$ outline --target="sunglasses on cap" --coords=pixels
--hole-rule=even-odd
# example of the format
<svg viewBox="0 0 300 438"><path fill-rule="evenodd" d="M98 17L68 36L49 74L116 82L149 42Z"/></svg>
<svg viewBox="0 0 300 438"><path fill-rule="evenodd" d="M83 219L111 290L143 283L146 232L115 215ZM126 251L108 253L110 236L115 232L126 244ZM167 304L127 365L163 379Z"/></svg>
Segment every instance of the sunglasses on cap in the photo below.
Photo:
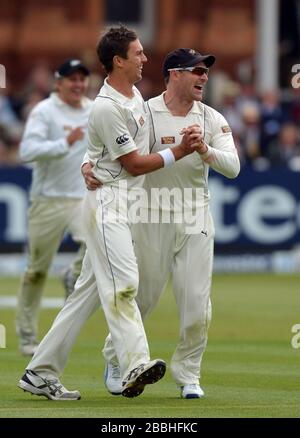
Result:
<svg viewBox="0 0 300 438"><path fill-rule="evenodd" d="M197 75L197 76L201 76L204 74L208 75L209 71L209 68L200 66L196 66L192 67L185 67L171 68L167 70L170 71L188 71Z"/></svg>

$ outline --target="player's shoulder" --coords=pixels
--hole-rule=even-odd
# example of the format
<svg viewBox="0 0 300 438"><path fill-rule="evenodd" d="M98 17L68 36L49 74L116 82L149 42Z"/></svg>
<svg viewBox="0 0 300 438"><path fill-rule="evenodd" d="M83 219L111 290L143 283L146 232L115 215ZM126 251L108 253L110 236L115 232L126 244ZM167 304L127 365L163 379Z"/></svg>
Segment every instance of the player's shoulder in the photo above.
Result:
<svg viewBox="0 0 300 438"><path fill-rule="evenodd" d="M206 124L207 122L210 127L212 132L216 134L231 135L232 132L230 127L227 121L223 115L219 112L213 108L207 105L203 104L205 109L205 118Z"/></svg>
<svg viewBox="0 0 300 438"><path fill-rule="evenodd" d="M91 120L92 120L99 125L105 125L108 123L113 123L120 119L120 114L122 114L123 109L119 102L112 97L100 93L96 98L93 104L91 111Z"/></svg>
<svg viewBox="0 0 300 438"><path fill-rule="evenodd" d="M86 96L85 95L82 99L82 105L83 109L90 109L92 106L94 101L93 100Z"/></svg>
<svg viewBox="0 0 300 438"><path fill-rule="evenodd" d="M158 111L165 108L164 100L163 97L163 93L162 93L159 95L149 99L146 103L149 108L154 111Z"/></svg>
<svg viewBox="0 0 300 438"><path fill-rule="evenodd" d="M29 114L29 117L32 118L46 118L48 117L50 112L51 112L52 104L50 97L49 97L45 99L44 99L36 104L31 110Z"/></svg>
<svg viewBox="0 0 300 438"><path fill-rule="evenodd" d="M39 102L33 107L33 111L37 111L35 112L46 110L50 107L52 106L52 100L50 96L49 97L44 99Z"/></svg>
<svg viewBox="0 0 300 438"><path fill-rule="evenodd" d="M218 111L210 106L203 103L202 104L205 112L205 116L213 122L216 121L214 122L224 121L224 116Z"/></svg>
<svg viewBox="0 0 300 438"><path fill-rule="evenodd" d="M120 103L117 100L110 96L108 96L104 94L99 93L96 98L93 104L93 110L97 112L103 112L111 111L113 112L120 107Z"/></svg>

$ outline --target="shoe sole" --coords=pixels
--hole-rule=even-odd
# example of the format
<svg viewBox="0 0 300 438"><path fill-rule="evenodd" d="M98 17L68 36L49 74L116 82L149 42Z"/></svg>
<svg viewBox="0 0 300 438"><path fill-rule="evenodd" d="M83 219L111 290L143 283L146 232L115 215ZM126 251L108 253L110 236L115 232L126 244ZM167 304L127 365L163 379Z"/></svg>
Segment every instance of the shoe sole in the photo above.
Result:
<svg viewBox="0 0 300 438"><path fill-rule="evenodd" d="M122 392L113 392L109 391L107 387L106 388L110 394L114 396L118 396L122 394Z"/></svg>
<svg viewBox="0 0 300 438"><path fill-rule="evenodd" d="M180 398L187 399L198 399L204 396L202 394L201 396L197 394L188 394L184 397L182 397Z"/></svg>
<svg viewBox="0 0 300 438"><path fill-rule="evenodd" d="M129 398L132 398L138 396L143 392L146 385L149 384L153 384L160 380L164 376L166 369L166 365L163 361L159 361L147 370L146 370L137 378L135 382L133 382L126 387L122 392L122 396Z"/></svg>
<svg viewBox="0 0 300 438"><path fill-rule="evenodd" d="M28 392L32 394L32 395L43 396L49 399L49 400L60 401L71 401L80 400L81 396L80 396L76 398L58 398L38 388L25 382L22 380L20 380L18 386L20 388L25 392Z"/></svg>

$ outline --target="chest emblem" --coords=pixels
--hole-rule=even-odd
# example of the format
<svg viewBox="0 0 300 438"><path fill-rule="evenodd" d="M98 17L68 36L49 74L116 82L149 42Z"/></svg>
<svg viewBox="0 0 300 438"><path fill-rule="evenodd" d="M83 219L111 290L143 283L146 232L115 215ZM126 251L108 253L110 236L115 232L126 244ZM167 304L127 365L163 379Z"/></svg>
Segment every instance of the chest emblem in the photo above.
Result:
<svg viewBox="0 0 300 438"><path fill-rule="evenodd" d="M231 128L227 125L226 126L222 126L222 131L223 133L227 133L231 132Z"/></svg>
<svg viewBox="0 0 300 438"><path fill-rule="evenodd" d="M67 125L63 125L63 130L66 131L72 131L72 126Z"/></svg>
<svg viewBox="0 0 300 438"><path fill-rule="evenodd" d="M139 120L140 125L143 126L145 122L145 121L142 116L141 116Z"/></svg>
<svg viewBox="0 0 300 438"><path fill-rule="evenodd" d="M166 137L161 137L161 142L163 145L168 144L174 144L175 142L175 137L173 136L164 136Z"/></svg>

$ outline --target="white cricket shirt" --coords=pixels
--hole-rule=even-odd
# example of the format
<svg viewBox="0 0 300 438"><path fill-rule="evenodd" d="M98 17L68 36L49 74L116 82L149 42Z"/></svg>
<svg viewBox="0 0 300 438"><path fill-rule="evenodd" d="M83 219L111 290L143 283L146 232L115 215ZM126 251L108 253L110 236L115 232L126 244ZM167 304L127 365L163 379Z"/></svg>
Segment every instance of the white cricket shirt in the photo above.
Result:
<svg viewBox="0 0 300 438"><path fill-rule="evenodd" d="M231 131L225 118L218 112L212 108L200 102L195 101L191 110L185 117L173 116L164 102L163 93L147 102L150 119L150 153L156 152L180 144L182 137L179 133L184 128L196 123L204 129L204 140L208 146L208 152L201 157L197 152L191 154L178 161L172 166L147 174L144 185L152 199L151 209L158 207L162 210L171 208L168 204L164 204L162 199L158 199L157 192L152 188L166 188L170 190L177 188L183 191L185 188L202 189L203 196L195 196L195 202L191 205L192 209L202 207L209 203L208 177L209 167L230 178L234 178L238 175L240 168L239 158L234 143Z"/></svg>
<svg viewBox="0 0 300 438"><path fill-rule="evenodd" d="M31 199L39 197L51 197L82 198L85 191L85 186L83 178L81 174L81 163L86 150L87 144L86 133L82 140L78 140L71 146L68 145L66 138L72 129L80 126L86 129L92 101L85 97L82 100L82 106L79 108L75 108L67 104L60 99L56 93L52 93L50 97L37 104L30 114L27 122L20 147L20 157L23 162L34 162L32 185L31 186Z"/></svg>
<svg viewBox="0 0 300 438"><path fill-rule="evenodd" d="M88 146L84 161L91 161L94 165L93 172L96 178L100 180L104 185L118 186L118 181L126 179L128 188L141 187L144 180L144 176L138 176L134 177L123 168L118 158L137 149L141 155L149 153L149 126L147 113L145 104L141 95L137 88L133 86L134 98L128 98L117 91L112 87L105 80L99 94L95 99L91 113L88 126Z"/></svg>

